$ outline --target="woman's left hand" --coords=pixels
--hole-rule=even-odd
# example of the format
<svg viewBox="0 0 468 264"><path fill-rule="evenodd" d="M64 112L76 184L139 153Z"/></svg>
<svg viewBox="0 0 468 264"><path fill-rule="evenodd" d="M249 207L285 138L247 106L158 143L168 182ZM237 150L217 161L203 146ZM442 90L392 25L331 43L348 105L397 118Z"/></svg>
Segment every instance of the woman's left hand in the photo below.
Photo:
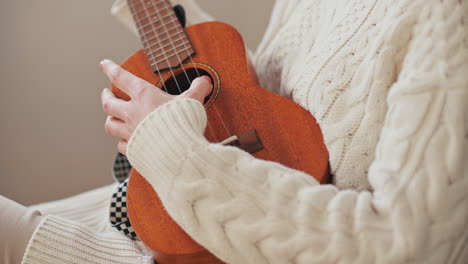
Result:
<svg viewBox="0 0 468 264"><path fill-rule="evenodd" d="M144 80L139 78L125 70L115 63L109 60L103 60L100 64L100 68L108 77L112 83L114 85L128 95L131 99L127 101L117 98L110 89L104 89L101 95L103 109L108 115L105 124L105 131L110 135L118 137L121 139L118 144L118 148L119 152L125 155L128 141L138 124L149 114L157 108L165 103L178 98L191 98L203 102L204 98L209 95L212 89L211 81L208 76L204 76L194 79L189 89L177 96L166 93L159 88Z"/></svg>

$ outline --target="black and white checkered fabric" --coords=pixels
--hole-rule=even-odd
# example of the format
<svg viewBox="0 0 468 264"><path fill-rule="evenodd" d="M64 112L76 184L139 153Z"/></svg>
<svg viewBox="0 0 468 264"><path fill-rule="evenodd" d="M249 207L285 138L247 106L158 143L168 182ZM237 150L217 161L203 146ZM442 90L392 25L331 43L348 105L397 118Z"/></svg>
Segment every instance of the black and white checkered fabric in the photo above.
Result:
<svg viewBox="0 0 468 264"><path fill-rule="evenodd" d="M130 163L126 157L118 152L114 160L112 174L115 180L120 183L117 189L113 194L111 199L110 208L110 218L109 218L111 225L128 237L134 240L139 240L131 225L130 220L127 214L127 198L128 178L132 167Z"/></svg>
<svg viewBox="0 0 468 264"><path fill-rule="evenodd" d="M129 176L130 170L131 172L132 167L126 156L118 152L114 160L113 168L112 173L115 180L120 183L124 182Z"/></svg>
<svg viewBox="0 0 468 264"><path fill-rule="evenodd" d="M119 184L116 192L112 195L110 207L110 221L113 227L114 227L128 237L134 240L139 240L131 225L130 221L127 214L127 193L128 179L123 182Z"/></svg>

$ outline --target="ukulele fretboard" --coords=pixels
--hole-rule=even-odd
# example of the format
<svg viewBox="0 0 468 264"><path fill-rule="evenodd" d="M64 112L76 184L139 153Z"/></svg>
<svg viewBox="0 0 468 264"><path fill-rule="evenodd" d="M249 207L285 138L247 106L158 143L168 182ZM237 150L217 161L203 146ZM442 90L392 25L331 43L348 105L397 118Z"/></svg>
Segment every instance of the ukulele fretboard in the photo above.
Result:
<svg viewBox="0 0 468 264"><path fill-rule="evenodd" d="M168 0L127 0L131 12L135 22L145 51L152 69L155 72L170 68L176 67L195 52L188 37L173 10L172 6Z"/></svg>

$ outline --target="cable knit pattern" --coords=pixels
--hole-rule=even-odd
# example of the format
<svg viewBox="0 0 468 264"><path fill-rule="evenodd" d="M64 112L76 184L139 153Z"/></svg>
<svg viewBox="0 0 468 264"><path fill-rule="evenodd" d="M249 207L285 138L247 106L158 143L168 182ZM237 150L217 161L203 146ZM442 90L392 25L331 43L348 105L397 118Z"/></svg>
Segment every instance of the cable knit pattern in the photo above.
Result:
<svg viewBox="0 0 468 264"><path fill-rule="evenodd" d="M296 8L295 15L287 21L284 17L271 19L281 21L285 24L269 28L258 50L256 63L262 85L272 90L276 87L281 87L280 93L295 100L311 112L318 121L323 131L325 142L330 153L330 160L337 187L361 190L370 189L367 179L368 169L375 156L374 154L387 109L385 102L388 91L395 81L412 32L408 26L415 23L417 8L415 1L381 2L373 1L336 1L332 4L328 1L302 1ZM273 76L281 76L281 83L276 82ZM285 1L279 1L277 5L290 5ZM285 52L277 52L278 48Z"/></svg>
<svg viewBox="0 0 468 264"><path fill-rule="evenodd" d="M467 162L468 138L468 50L467 1L448 0L444 1L291 1L281 0L276 3L273 19L255 60L263 86L289 96L310 111L319 120L330 155L332 168L338 187L372 191L341 190L333 185L320 185L308 175L271 162L259 160L236 148L208 143L202 136L207 121L202 104L189 99L177 100L158 108L138 126L128 145L129 159L153 186L170 214L192 237L226 262L233 263L466 263L468 259L468 166Z"/></svg>
<svg viewBox="0 0 468 264"><path fill-rule="evenodd" d="M262 86L298 102L315 116L322 128L336 185L320 185L310 176L275 163L259 160L238 149L209 143L203 137L206 115L202 105L190 99L177 100L158 108L140 124L129 142L128 151L131 162L150 182L173 218L196 240L227 263L468 263L468 257L468 74L468 4L466 0L403 0L397 1L365 0L277 0L269 26L256 54L255 63ZM37 206L47 216L36 230L28 246L22 263L151 263L149 253L140 245L109 228L107 214L110 186L64 200ZM113 10L130 28L134 26L122 0L117 0ZM203 12L192 18L193 10L188 10L189 22L206 17Z"/></svg>

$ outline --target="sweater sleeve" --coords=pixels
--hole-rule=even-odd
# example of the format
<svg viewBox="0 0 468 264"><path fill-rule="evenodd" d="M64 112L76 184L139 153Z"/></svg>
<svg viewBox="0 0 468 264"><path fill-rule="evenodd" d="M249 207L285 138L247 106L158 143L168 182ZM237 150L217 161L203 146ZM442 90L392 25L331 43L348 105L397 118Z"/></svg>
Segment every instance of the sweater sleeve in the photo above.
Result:
<svg viewBox="0 0 468 264"><path fill-rule="evenodd" d="M467 2L461 8L454 10L443 23L430 21L440 13L436 8L421 11L421 17L426 21L415 26L413 36L397 80L391 88L387 100L388 109L373 163L369 169L368 177L374 189L372 193L338 189L331 185L320 185L308 175L275 163L256 159L247 153L235 148L207 142L202 135L207 121L203 105L191 99L179 99L163 105L150 114L137 128L129 141L128 154L131 163L154 187L172 218L197 241L223 260L230 263L465 263L467 257L468 187L467 151L468 147L468 115L466 107L468 88L467 22L462 23Z"/></svg>
<svg viewBox="0 0 468 264"><path fill-rule="evenodd" d="M144 247L115 231L99 233L87 226L55 215L47 215L38 226L30 240L23 258L22 263L27 264L35 264L46 263L51 264L74 263L87 263L112 264L116 263L121 264L150 264L154 263L151 255Z"/></svg>

